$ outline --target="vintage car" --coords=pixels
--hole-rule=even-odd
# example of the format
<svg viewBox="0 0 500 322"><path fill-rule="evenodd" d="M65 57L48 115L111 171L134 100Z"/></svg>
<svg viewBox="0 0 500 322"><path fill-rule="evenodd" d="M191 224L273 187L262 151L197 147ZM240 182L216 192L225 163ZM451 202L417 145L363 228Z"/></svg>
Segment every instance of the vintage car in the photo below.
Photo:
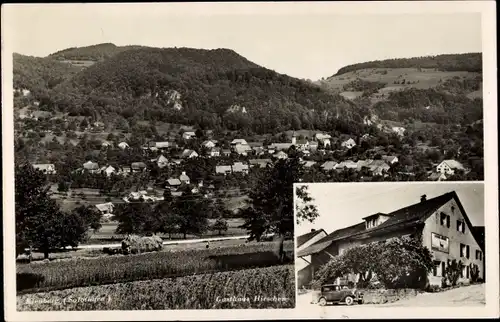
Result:
<svg viewBox="0 0 500 322"><path fill-rule="evenodd" d="M351 288L346 285L326 284L321 287L321 290L318 296L318 305L324 306L330 303L338 304L339 303L344 303L347 305L351 305L355 303L362 304L363 302L363 294L355 289Z"/></svg>

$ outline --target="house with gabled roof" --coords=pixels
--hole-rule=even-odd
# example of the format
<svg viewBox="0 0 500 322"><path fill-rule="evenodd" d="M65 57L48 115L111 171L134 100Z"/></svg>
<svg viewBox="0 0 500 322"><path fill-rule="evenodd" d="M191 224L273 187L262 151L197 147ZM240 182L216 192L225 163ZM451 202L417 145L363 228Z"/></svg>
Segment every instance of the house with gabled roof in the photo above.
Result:
<svg viewBox="0 0 500 322"><path fill-rule="evenodd" d="M131 165L132 172L142 172L146 170L147 169L147 165L143 162L133 162Z"/></svg>
<svg viewBox="0 0 500 322"><path fill-rule="evenodd" d="M325 171L329 171L334 170L336 166L338 163L334 161L325 161L321 166L321 168Z"/></svg>
<svg viewBox="0 0 500 322"><path fill-rule="evenodd" d="M159 157L154 160L159 168L163 168L167 166L168 166L168 160L165 156L161 155Z"/></svg>
<svg viewBox="0 0 500 322"><path fill-rule="evenodd" d="M99 171L99 167L98 163L95 163L91 161L87 161L87 162L83 164L83 169L90 173L98 173Z"/></svg>
<svg viewBox="0 0 500 322"><path fill-rule="evenodd" d="M193 138L197 136L196 135L195 132L191 131L187 131L183 133L182 136L183 139L188 140Z"/></svg>
<svg viewBox="0 0 500 322"><path fill-rule="evenodd" d="M355 140L351 138L350 138L347 140L342 142L341 145L343 147L348 149L352 149L352 148L357 145L356 144Z"/></svg>
<svg viewBox="0 0 500 322"><path fill-rule="evenodd" d="M420 238L422 245L428 248L432 254L435 267L432 272L427 275L427 282L431 285L441 285L441 280L444 274L448 260L459 260L465 264L458 282L467 283L471 282L471 277L469 265L474 264L480 268L484 267L484 246L479 241L478 237L458 196L454 190L431 199L427 199L426 195L422 195L418 203L386 213L375 212L364 217L363 221L351 226L337 230L307 247L297 251L297 258L311 258L310 262L313 267L311 275L302 278L307 282L314 278L314 273L333 257L340 255L349 248L377 241L383 241L391 238L407 236ZM479 277L484 279L485 274L484 269L480 269Z"/></svg>
<svg viewBox="0 0 500 322"><path fill-rule="evenodd" d="M232 171L233 173L237 173L248 174L249 170L249 168L248 164L245 164L241 162L235 162L232 166Z"/></svg>
<svg viewBox="0 0 500 322"><path fill-rule="evenodd" d="M250 167L265 168L267 167L267 165L272 163L272 160L270 159L252 159L248 161L250 162L249 163Z"/></svg>
<svg viewBox="0 0 500 322"><path fill-rule="evenodd" d="M210 157L219 157L221 154L221 148L217 147L214 147L209 150L208 155Z"/></svg>
<svg viewBox="0 0 500 322"><path fill-rule="evenodd" d="M282 151L281 151L277 152L277 153L273 155L276 159L286 159L288 158L288 154Z"/></svg>
<svg viewBox="0 0 500 322"><path fill-rule="evenodd" d="M123 150L128 149L126 148L130 148L129 144L125 142L120 142L118 145L119 148Z"/></svg>
<svg viewBox="0 0 500 322"><path fill-rule="evenodd" d="M465 171L465 167L459 162L455 160L445 160L440 163L436 168L436 172L443 173L448 175L452 175L456 172L454 171L460 170Z"/></svg>
<svg viewBox="0 0 500 322"><path fill-rule="evenodd" d="M243 145L248 145L247 141L244 139L233 139L230 144L233 146L240 145L240 144Z"/></svg>
<svg viewBox="0 0 500 322"><path fill-rule="evenodd" d="M220 165L216 166L216 174L222 174L226 175L232 173L232 169L231 165Z"/></svg>
<svg viewBox="0 0 500 322"><path fill-rule="evenodd" d="M175 190L181 185L181 181L177 178L169 178L167 181L166 189L167 188L169 188L171 190Z"/></svg>
<svg viewBox="0 0 500 322"><path fill-rule="evenodd" d="M101 204L96 204L95 206L103 216L104 217L110 217L113 215L114 205L113 203L109 202Z"/></svg>
<svg viewBox="0 0 500 322"><path fill-rule="evenodd" d="M216 145L216 141L214 140L207 140L203 142L202 142L201 146L207 148L207 149L211 149L215 147Z"/></svg>
<svg viewBox="0 0 500 322"><path fill-rule="evenodd" d="M335 164L335 169L338 170L357 169L358 167L357 162L355 162L351 160L347 160L341 162L336 165Z"/></svg>
<svg viewBox="0 0 500 322"><path fill-rule="evenodd" d="M431 173L428 178L429 180L434 181L443 181L447 179L446 175L444 173L438 172L436 173Z"/></svg>
<svg viewBox="0 0 500 322"><path fill-rule="evenodd" d="M185 149L181 154L181 158L184 159L190 158L194 158L199 156L197 152L193 150L189 149Z"/></svg>
<svg viewBox="0 0 500 322"><path fill-rule="evenodd" d="M252 148L247 144L238 144L233 147L233 151L240 155L247 156L252 150Z"/></svg>

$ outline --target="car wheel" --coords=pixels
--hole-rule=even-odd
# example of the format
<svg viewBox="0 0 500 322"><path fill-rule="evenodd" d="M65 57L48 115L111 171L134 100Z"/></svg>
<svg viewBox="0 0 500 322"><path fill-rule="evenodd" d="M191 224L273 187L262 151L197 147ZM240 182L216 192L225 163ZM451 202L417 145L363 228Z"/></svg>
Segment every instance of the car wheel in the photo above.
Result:
<svg viewBox="0 0 500 322"><path fill-rule="evenodd" d="M347 305L349 306L352 305L354 301L352 297L351 296L347 296L345 299L346 306Z"/></svg>
<svg viewBox="0 0 500 322"><path fill-rule="evenodd" d="M321 298L320 298L318 302L320 306L326 306L327 302L325 298L323 297Z"/></svg>

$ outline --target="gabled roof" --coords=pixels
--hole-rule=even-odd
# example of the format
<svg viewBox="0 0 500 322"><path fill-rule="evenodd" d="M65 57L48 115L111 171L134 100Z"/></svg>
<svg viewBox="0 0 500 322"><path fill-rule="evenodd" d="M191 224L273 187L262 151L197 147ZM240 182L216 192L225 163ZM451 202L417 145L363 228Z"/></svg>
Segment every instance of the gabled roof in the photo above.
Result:
<svg viewBox="0 0 500 322"><path fill-rule="evenodd" d="M322 232L327 233L322 229L318 230L315 230L305 234L301 235L297 237L297 248L299 247L314 237Z"/></svg>
<svg viewBox="0 0 500 322"><path fill-rule="evenodd" d="M440 164L444 163L448 165L451 169L458 169L463 170L465 169L463 165L459 162L455 160L445 160Z"/></svg>
<svg viewBox="0 0 500 322"><path fill-rule="evenodd" d="M327 161L321 165L322 168L326 170L333 170L337 164L337 162L333 161Z"/></svg>
<svg viewBox="0 0 500 322"><path fill-rule="evenodd" d="M180 185L181 183L181 181L179 179L175 178L171 178L167 180L168 184L172 186L173 185Z"/></svg>
<svg viewBox="0 0 500 322"><path fill-rule="evenodd" d="M470 230L473 227L455 191L443 194L443 195L414 204L383 215L391 217L381 224L372 228L366 229L365 222L334 231L334 232L298 253L299 257L317 253L328 247L335 241L351 238L364 238L368 236L377 235L409 227L413 227L419 224L423 224L427 219L431 215L442 206L454 198Z"/></svg>
<svg viewBox="0 0 500 322"><path fill-rule="evenodd" d="M147 167L145 163L143 162L133 162L131 165L132 168L145 168Z"/></svg>

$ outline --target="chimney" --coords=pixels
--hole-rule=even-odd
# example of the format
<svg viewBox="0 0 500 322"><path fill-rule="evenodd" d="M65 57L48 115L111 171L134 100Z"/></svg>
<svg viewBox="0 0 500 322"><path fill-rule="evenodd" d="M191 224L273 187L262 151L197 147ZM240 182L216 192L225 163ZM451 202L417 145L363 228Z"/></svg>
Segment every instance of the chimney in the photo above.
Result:
<svg viewBox="0 0 500 322"><path fill-rule="evenodd" d="M314 227L312 230L311 228L311 232L314 232L315 231Z"/></svg>
<svg viewBox="0 0 500 322"><path fill-rule="evenodd" d="M425 194L420 197L421 202L427 201L426 200L426 195Z"/></svg>

